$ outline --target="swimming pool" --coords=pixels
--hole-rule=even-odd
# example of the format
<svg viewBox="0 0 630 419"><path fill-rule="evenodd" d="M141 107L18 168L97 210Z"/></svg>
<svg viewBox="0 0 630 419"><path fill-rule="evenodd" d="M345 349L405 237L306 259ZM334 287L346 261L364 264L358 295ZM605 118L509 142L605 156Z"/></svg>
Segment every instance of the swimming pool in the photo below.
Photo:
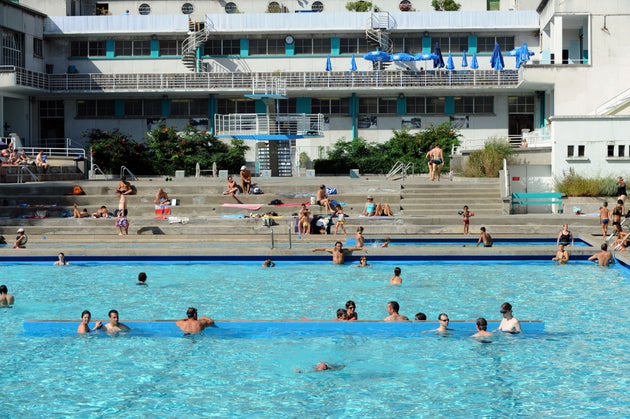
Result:
<svg viewBox="0 0 630 419"><path fill-rule="evenodd" d="M478 236L473 236L466 238L442 238L420 239L415 238L407 239L391 239L389 246L445 246L472 247L476 246L478 240ZM557 244L557 238L541 238L537 239L527 238L493 238L493 247L516 246L550 246L555 247ZM365 239L365 247L379 247L384 243L384 239ZM575 239L572 247L592 247L590 244L581 239ZM354 247L357 239L351 238L345 241L346 247Z"/></svg>
<svg viewBox="0 0 630 419"><path fill-rule="evenodd" d="M203 416L226 417L476 417L541 416L560 417L626 416L630 413L628 336L630 273L620 266L606 269L582 261L560 266L547 261L407 261L377 260L367 269L308 260L302 262L280 261L274 269L261 269L260 261L219 263L130 262L120 263L77 262L68 267L54 267L49 263L4 264L4 278L17 303L14 308L0 310L3 344L0 349L4 366L0 384L5 391L0 407L16 417L140 417ZM94 318L104 318L111 307L120 310L121 319L181 319L189 305L216 319L331 319L347 299L354 299L361 320L384 319L387 300L399 301L402 313L410 317L421 310L434 320L440 312L447 312L451 319L500 318L499 304L510 300L517 318L545 320L544 332L519 336L499 336L484 344L459 333L444 337L430 333L390 336L355 334L291 336L223 337L122 336L116 337L24 337L23 319L77 319L83 309L91 309ZM307 369L320 361L347 365L342 371L296 375L294 368ZM402 267L403 286L386 285L395 265ZM135 286L138 271L147 271L149 287Z"/></svg>

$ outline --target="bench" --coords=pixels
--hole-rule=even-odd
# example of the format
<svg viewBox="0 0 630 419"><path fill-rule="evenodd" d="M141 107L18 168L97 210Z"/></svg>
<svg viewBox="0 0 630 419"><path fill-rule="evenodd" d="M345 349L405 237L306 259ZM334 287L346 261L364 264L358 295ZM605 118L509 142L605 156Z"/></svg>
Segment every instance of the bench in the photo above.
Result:
<svg viewBox="0 0 630 419"><path fill-rule="evenodd" d="M559 205L556 213L563 213L562 204L563 194L559 192L537 192L535 193L512 193L512 198L511 202L512 206L517 205Z"/></svg>

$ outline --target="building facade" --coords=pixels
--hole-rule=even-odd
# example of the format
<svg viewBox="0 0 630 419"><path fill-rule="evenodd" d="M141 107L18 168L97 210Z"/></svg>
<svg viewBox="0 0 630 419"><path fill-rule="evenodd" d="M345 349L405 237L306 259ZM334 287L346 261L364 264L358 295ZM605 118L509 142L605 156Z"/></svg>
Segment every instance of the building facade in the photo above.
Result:
<svg viewBox="0 0 630 419"><path fill-rule="evenodd" d="M463 134L460 152L480 147L487 139L508 138L518 144L525 135L530 147L547 147L552 155L550 171L553 177L569 170L600 175L617 174L630 151L627 129L630 82L624 73L628 49L630 4L613 0L594 2L583 0L462 0L460 12L433 12L430 0L379 2L368 12L348 11L345 2L167 1L5 0L0 3L3 44L0 78L0 120L5 132L18 132L26 146L62 146L69 137L75 146L84 143L83 133L90 128L119 129L139 141L159 121L181 128L191 124L221 136L255 140L246 160L259 170L275 134L287 130L283 149L291 164L301 152L313 159L325 156L326 149L341 138L350 139L359 136L371 142L386 142L397 128L416 130L450 120ZM432 60L375 62L362 58L374 50L415 55L432 53L439 44L445 61L451 58L455 69L434 68ZM517 69L515 57L505 55L526 43L534 56ZM317 129L297 124L295 118L281 115L321 115ZM495 71L489 62L497 42L504 55L505 69ZM240 126L229 125L226 115L255 115ZM258 132L263 115L271 114L274 122ZM474 57L479 68L470 68Z"/></svg>

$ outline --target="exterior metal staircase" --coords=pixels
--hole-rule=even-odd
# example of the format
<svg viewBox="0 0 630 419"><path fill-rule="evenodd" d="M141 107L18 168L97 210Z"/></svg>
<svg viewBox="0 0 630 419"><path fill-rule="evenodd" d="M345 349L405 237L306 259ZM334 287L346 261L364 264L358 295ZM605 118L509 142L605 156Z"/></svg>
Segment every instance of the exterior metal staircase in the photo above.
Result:
<svg viewBox="0 0 630 419"><path fill-rule="evenodd" d="M390 31L395 25L395 21L389 12L373 12L369 18L366 30L366 38L369 45L378 50L386 52L390 54L393 52L393 42L390 37ZM375 70L383 70L391 64L390 62L374 62L373 65Z"/></svg>
<svg viewBox="0 0 630 419"><path fill-rule="evenodd" d="M208 25L200 25L200 24L189 19L189 36L182 42L182 61L186 68L194 72L201 72L202 68L197 57L197 49L208 39L210 31Z"/></svg>

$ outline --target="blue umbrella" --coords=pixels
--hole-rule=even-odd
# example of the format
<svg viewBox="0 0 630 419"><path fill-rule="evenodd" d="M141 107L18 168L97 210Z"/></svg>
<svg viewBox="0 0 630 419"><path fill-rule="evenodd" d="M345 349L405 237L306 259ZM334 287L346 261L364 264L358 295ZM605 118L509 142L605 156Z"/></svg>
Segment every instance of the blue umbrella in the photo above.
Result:
<svg viewBox="0 0 630 419"><path fill-rule="evenodd" d="M355 58L355 57L354 53L352 56L351 63L350 71L353 71L351 72L357 71L357 66Z"/></svg>
<svg viewBox="0 0 630 419"><path fill-rule="evenodd" d="M453 60L452 55L450 52L449 54L446 65L446 69L450 71L450 70L454 70L455 68Z"/></svg>
<svg viewBox="0 0 630 419"><path fill-rule="evenodd" d="M438 43L435 44L434 52L435 56L436 56L433 61L433 67L436 68L444 68L445 64L442 55L441 49Z"/></svg>
<svg viewBox="0 0 630 419"><path fill-rule="evenodd" d="M371 51L364 55L363 59L368 60L374 62L382 62L391 61L391 55L384 51Z"/></svg>
<svg viewBox="0 0 630 419"><path fill-rule="evenodd" d="M470 68L473 69L478 69L479 67L477 57L475 52L472 57L471 64Z"/></svg>
<svg viewBox="0 0 630 419"><path fill-rule="evenodd" d="M404 52L400 52L391 55L391 60L394 61L415 61L415 59L413 55Z"/></svg>
<svg viewBox="0 0 630 419"><path fill-rule="evenodd" d="M330 55L327 56L326 66L325 70L328 72L332 71L332 66L331 62Z"/></svg>
<svg viewBox="0 0 630 419"><path fill-rule="evenodd" d="M505 68L503 56L500 50L500 47L498 43L495 43L495 45L490 62L492 68L496 70L501 70Z"/></svg>
<svg viewBox="0 0 630 419"><path fill-rule="evenodd" d="M437 56L431 53L419 53L421 54L416 54L414 58L415 58L416 61L424 61L433 60L437 58Z"/></svg>
<svg viewBox="0 0 630 419"><path fill-rule="evenodd" d="M468 66L467 57L465 50L462 55L462 61L461 66L464 68Z"/></svg>

